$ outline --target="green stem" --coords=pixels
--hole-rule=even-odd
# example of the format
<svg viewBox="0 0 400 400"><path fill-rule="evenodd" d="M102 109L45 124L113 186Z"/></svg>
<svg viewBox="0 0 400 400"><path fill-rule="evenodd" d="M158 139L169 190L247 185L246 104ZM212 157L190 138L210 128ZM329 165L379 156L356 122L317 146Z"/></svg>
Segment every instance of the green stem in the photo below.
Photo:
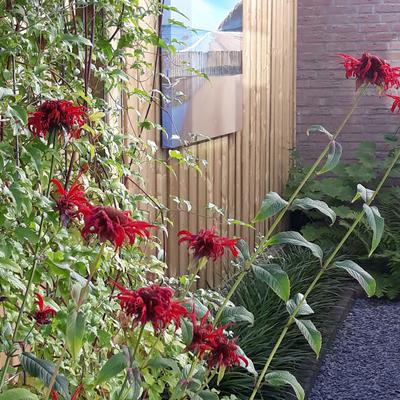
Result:
<svg viewBox="0 0 400 400"><path fill-rule="evenodd" d="M278 214L268 231L259 244L256 250L253 254L244 264L243 270L239 275L236 281L218 311L214 320L214 326L216 325L222 315L223 311L246 274L251 268L252 265L259 255L263 253L268 246L268 242L271 236L282 220L287 211L288 211L299 194L307 182L315 172L321 162L328 153L332 142L338 137L357 107L368 86L364 85L359 89L351 107L341 124L333 136L332 140L328 143L296 189L291 196L286 205Z"/></svg>
<svg viewBox="0 0 400 400"><path fill-rule="evenodd" d="M85 284L80 293L80 295L77 304L76 311L80 311L79 310L84 301L88 291L90 283L92 280L95 273L99 267L101 260L106 245L105 241L104 243L102 243L98 254L97 254L96 258L91 267L89 272L89 276Z"/></svg>
<svg viewBox="0 0 400 400"><path fill-rule="evenodd" d="M39 226L38 237L39 239L36 245L34 250L32 267L29 273L29 279L25 291L15 326L12 338L12 342L14 342L17 336L22 317L27 301L28 297L36 270L38 262L38 256L42 239L42 233L44 224L45 212L43 211L41 215ZM7 369L8 369L12 355L12 353L7 355L4 365L1 371L0 380L0 391L1 393L4 383ZM46 191L46 197L48 197L50 192L51 182L54 170L54 159L55 157L53 153L51 160L48 185ZM55 149L56 141L56 133L53 136L53 150ZM48 146L50 146L50 142L51 134L49 134Z"/></svg>
<svg viewBox="0 0 400 400"><path fill-rule="evenodd" d="M96 257L90 268L89 276L84 287L81 291L78 301L76 305L76 312L80 312L79 311L86 297L87 292L91 281L100 264L106 243L104 242L101 246L99 252ZM44 400L48 400L50 395L60 368L61 364L64 359L66 352L66 346L64 346L62 353L58 361L55 369L51 377L50 383Z"/></svg>
<svg viewBox="0 0 400 400"><path fill-rule="evenodd" d="M133 363L139 347L142 337L144 332L145 324L142 324L137 341L135 345L129 368L132 368ZM121 397L126 386L129 378L129 372L128 370L124 381L119 392L117 399L121 399Z"/></svg>
<svg viewBox="0 0 400 400"><path fill-rule="evenodd" d="M363 210L359 212L356 218L342 239L333 251L323 265L321 269L309 286L303 297L289 318L285 326L273 348L260 374L254 389L249 399L249 400L253 400L263 383L265 375L268 369L288 330L295 320L295 318L303 304L306 300L321 278L331 264L337 254L350 236L363 218L365 214L364 208ZM371 198L367 202L368 206L372 203L386 181L392 170L400 157L400 149L397 149L394 158L383 176Z"/></svg>
<svg viewBox="0 0 400 400"><path fill-rule="evenodd" d="M207 258L205 257L201 257L201 258L197 260L197 266L194 272L190 274L189 281L183 294L183 297L186 297L189 292L190 291L196 277L202 268L206 265L207 261ZM188 268L189 272L192 268L192 263L191 263Z"/></svg>

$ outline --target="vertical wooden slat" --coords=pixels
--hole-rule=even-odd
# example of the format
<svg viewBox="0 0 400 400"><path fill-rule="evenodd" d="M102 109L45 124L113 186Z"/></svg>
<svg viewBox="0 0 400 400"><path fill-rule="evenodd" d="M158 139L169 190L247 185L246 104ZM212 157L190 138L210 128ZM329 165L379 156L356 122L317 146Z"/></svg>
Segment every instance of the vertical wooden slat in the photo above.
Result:
<svg viewBox="0 0 400 400"><path fill-rule="evenodd" d="M198 217L197 219L198 223L197 227L193 228L193 232L197 232L198 230L207 226L207 222L206 213L205 207L207 202L207 173L209 166L203 169L203 175L197 180L198 196ZM208 142L197 145L198 149L198 155L200 162L207 159L207 150ZM207 272L209 269L208 265L207 268L203 269L200 274L199 286L205 288L207 285ZM190 184L197 184L194 182Z"/></svg>
<svg viewBox="0 0 400 400"><path fill-rule="evenodd" d="M170 208L169 218L174 222L174 226L170 228L167 249L167 259L171 276L185 272L188 262L188 255L185 245L178 250L176 234L180 229L188 229L193 232L216 225L221 233L231 236L236 235L244 238L253 247L255 242L255 231L238 226L227 228L217 217L214 221L204 207L209 201L225 209L229 217L240 219L247 222L255 215L265 194L272 190L281 191L286 181L289 167L289 150L294 144L295 100L296 15L297 5L295 0L243 0L243 129L233 134L191 146L189 150L200 159L208 159L208 166L204 168L202 176L184 166L180 166L176 162L168 161L177 173L175 177L160 164L155 167L148 165L144 174L147 192L155 196ZM202 271L199 286L204 287L218 284L223 265L219 263L214 265L210 262L206 270ZM170 200L175 194L192 202L193 210L191 214L177 212L176 205ZM160 132L148 132L146 137L160 144ZM168 160L168 150L159 150L157 157L164 161ZM130 106L141 111L143 106L132 99ZM268 223L262 223L257 226L262 234L268 226ZM152 118L158 119L159 113L155 107L152 111Z"/></svg>

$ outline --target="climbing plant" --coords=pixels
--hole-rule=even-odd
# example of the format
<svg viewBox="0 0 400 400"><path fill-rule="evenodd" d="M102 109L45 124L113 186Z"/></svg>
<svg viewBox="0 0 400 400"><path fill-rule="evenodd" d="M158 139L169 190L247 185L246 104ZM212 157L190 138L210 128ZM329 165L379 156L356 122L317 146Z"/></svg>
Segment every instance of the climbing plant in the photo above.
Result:
<svg viewBox="0 0 400 400"><path fill-rule="evenodd" d="M150 105L162 96L155 88L147 92L141 85L141 74L156 71L145 59L149 46L174 51L173 45L163 42L148 20L160 19L166 5L156 0L47 1L8 0L2 3L0 65L0 221L0 275L2 315L1 336L2 367L0 374L0 399L41 398L173 399L219 399L218 392L211 384L222 380L227 369L238 365L257 377L251 400L265 382L275 386L290 384L300 399L305 396L295 377L286 371L269 371L270 364L288 330L295 324L318 356L322 337L309 317L313 312L306 299L327 269L334 268L347 271L358 280L369 295L375 291L374 279L353 261L336 259L338 252L365 214L373 231L372 252L379 245L383 221L372 202L400 155L397 150L375 191L359 186L356 198L363 203L363 210L330 255L326 257L319 246L306 240L297 232L273 232L290 208L315 208L335 221L335 214L327 204L307 198L296 198L303 186L325 160L319 174L334 169L340 158L341 148L337 138L369 85L385 88L399 85L399 71L377 57L365 55L359 60L344 55L347 76L356 75L358 91L353 107L334 136L318 125L308 131L325 133L330 141L288 202L274 192L267 195L252 223L276 217L252 254L243 239L220 237L214 228L194 233L184 230L179 233L181 245L186 245L192 256L188 276L176 281L164 278L165 267L157 232L169 229L164 223L163 207L142 188L141 169L144 162L152 159L153 147L141 139L144 128L161 129L156 121L149 121L147 111L132 126L132 136L118 121L122 114L131 115L127 99L133 96ZM289 318L263 368L258 374L252 362L239 347L231 331L236 323L253 324L254 316L243 307L235 307L229 299L250 270L254 278L268 285L285 303ZM321 268L305 293L291 293L289 277L279 265L264 262L258 257L269 247L287 244L305 247L320 261ZM191 290L198 272L226 252L230 252L238 269L237 280L225 299L214 292L196 296ZM127 189L127 181L133 182L139 191L136 195ZM155 207L156 212L149 214L149 207Z"/></svg>

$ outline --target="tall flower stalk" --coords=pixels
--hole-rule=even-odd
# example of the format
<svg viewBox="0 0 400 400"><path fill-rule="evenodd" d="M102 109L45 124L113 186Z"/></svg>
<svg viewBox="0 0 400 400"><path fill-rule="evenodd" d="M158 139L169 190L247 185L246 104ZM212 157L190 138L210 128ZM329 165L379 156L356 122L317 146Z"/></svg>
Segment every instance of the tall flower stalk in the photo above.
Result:
<svg viewBox="0 0 400 400"><path fill-rule="evenodd" d="M81 289L78 300L77 300L75 309L76 313L78 313L87 295L89 288L91 282L95 273L99 268L106 244L104 241L101 246L99 251L95 259L90 268L89 275L88 279L86 281L85 286ZM50 395L54 385L60 368L65 356L66 350L66 346L64 346L61 355L59 359L52 375L50 381L45 398L47 400Z"/></svg>
<svg viewBox="0 0 400 400"><path fill-rule="evenodd" d="M331 147L331 143L335 141L342 131L358 106L362 98L366 91L368 84L364 84L358 90L352 105L344 119L336 131L331 140L325 147L318 158L311 167L292 195L283 209L278 214L266 234L260 242L254 253L245 262L242 270L226 296L214 319L214 325L216 325L220 319L225 308L240 284L256 260L265 250L268 246L268 242L271 236L282 220L286 213L290 208L297 197L307 182L314 174L322 161L328 153Z"/></svg>
<svg viewBox="0 0 400 400"><path fill-rule="evenodd" d="M294 323L299 311L316 285L327 270L331 265L334 259L352 233L364 217L365 215L365 209L363 208L358 214L355 220L341 240L324 263L321 269L309 286L301 300L288 319L269 356L258 378L255 386L249 400L254 400L255 396L262 385L266 374L273 360L275 355L292 324ZM386 181L391 172L400 158L400 148L397 148L395 153L393 159L375 190L366 203L369 207L370 206Z"/></svg>

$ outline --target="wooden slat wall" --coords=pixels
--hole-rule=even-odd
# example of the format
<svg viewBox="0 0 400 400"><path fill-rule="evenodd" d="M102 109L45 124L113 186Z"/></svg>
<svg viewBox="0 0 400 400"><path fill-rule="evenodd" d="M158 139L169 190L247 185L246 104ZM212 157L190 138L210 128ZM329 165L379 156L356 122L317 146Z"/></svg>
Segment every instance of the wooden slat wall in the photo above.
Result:
<svg viewBox="0 0 400 400"><path fill-rule="evenodd" d="M145 179L147 192L156 197L170 209L168 217L175 223L170 229L166 249L169 274L174 275L185 273L188 265L188 254L184 247L178 248L176 234L181 228L195 232L204 227L217 226L221 234L244 237L254 247L258 231L264 233L267 227L266 223L258 224L256 232L237 226L227 226L222 220L205 209L206 203L211 202L225 209L228 217L248 221L253 218L265 194L271 190L281 192L287 179L289 164L289 153L294 144L295 120L296 1L297 0L244 0L243 9L244 38L243 67L243 131L191 146L187 150L208 163L201 176L194 171L170 162L176 174L168 172L164 166L146 166L143 175ZM228 269L229 263L226 259L209 266L200 278L201 287L216 286L221 281L221 277ZM194 207L190 213L180 212L172 200L174 196L189 200ZM146 137L160 144L160 132L147 132ZM167 150L160 149L157 157L165 160L169 157ZM160 115L155 106L150 115L156 118ZM130 103L129 107L141 109L141 105Z"/></svg>

